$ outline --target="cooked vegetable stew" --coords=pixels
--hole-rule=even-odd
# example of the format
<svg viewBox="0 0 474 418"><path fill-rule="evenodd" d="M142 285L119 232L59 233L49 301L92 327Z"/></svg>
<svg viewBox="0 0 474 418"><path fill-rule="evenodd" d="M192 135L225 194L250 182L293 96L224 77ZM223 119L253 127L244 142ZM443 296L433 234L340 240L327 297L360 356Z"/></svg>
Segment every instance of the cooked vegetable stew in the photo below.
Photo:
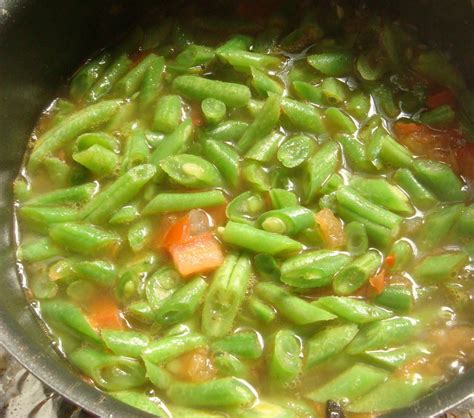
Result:
<svg viewBox="0 0 474 418"><path fill-rule="evenodd" d="M414 30L363 10L332 6L299 8L291 2L280 5L271 17L248 1L236 5L238 18L197 17L185 10L181 19L156 19L132 31L122 43L98 53L76 72L65 91L52 103L38 123L22 172L14 184L20 233L18 256L27 278L27 292L61 350L87 381L122 401L159 416L188 417L322 417L326 408L343 408L346 414L379 413L408 405L471 366L474 352L473 298L474 210L471 182L474 177L474 96L444 53L417 40Z"/></svg>

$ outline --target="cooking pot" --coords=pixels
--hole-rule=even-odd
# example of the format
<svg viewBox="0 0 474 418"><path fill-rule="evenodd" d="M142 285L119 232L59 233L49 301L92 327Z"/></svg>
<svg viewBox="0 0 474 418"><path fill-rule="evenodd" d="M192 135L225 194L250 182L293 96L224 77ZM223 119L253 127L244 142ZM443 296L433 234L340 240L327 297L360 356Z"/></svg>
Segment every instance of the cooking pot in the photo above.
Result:
<svg viewBox="0 0 474 418"><path fill-rule="evenodd" d="M43 109L56 96L57 90L84 60L88 56L98 48L111 42L141 16L160 6L160 1L146 0L101 1L89 0L0 0L0 264L2 271L0 287L0 343L32 373L61 395L88 411L97 415L123 418L140 416L147 417L152 416L117 401L82 381L71 367L54 349L46 334L42 332L32 309L26 302L15 263L12 182L18 172L32 128ZM474 24L472 6L469 1L449 0L440 1L374 2L370 5L419 27L422 39L438 42L452 50L455 60L464 70L466 78L472 87L474 79ZM391 417L425 417L442 413L474 395L474 368L406 409L385 414ZM211 2L215 7L225 7L225 1ZM179 2L174 1L173 10L179 10Z"/></svg>

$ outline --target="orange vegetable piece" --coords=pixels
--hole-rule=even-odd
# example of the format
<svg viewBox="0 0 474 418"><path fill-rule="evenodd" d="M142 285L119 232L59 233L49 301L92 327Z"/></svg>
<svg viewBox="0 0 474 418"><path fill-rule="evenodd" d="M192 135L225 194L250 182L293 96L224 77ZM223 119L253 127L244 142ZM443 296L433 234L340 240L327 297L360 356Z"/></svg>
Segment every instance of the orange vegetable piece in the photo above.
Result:
<svg viewBox="0 0 474 418"><path fill-rule="evenodd" d="M385 269L382 269L379 273L369 279L369 283L375 291L376 294L380 294L383 292L385 285Z"/></svg>
<svg viewBox="0 0 474 418"><path fill-rule="evenodd" d="M474 143L467 143L461 147L456 150L456 156L459 168L460 174L470 179L474 180Z"/></svg>
<svg viewBox="0 0 474 418"><path fill-rule="evenodd" d="M336 217L330 209L325 208L315 214L316 221L319 226L323 239L327 247L332 249L340 247L344 245L345 239L342 221Z"/></svg>
<svg viewBox="0 0 474 418"><path fill-rule="evenodd" d="M189 216L185 215L172 224L164 235L163 246L168 249L172 246L179 244L184 243L191 239L190 231Z"/></svg>
<svg viewBox="0 0 474 418"><path fill-rule="evenodd" d="M200 106L200 103L192 103L191 106L190 116L192 121L193 125L197 127L200 127L204 125L204 120Z"/></svg>
<svg viewBox="0 0 474 418"><path fill-rule="evenodd" d="M205 348L200 348L187 353L186 353L178 358L175 362L173 362L172 372L180 379L192 382L203 382L212 379L216 374L216 370L213 365L209 351Z"/></svg>
<svg viewBox="0 0 474 418"><path fill-rule="evenodd" d="M188 276L199 273L203 273L211 271L220 266L224 260L224 256L220 245L211 233L204 233L193 238L185 242L172 245L168 248L175 265L181 275Z"/></svg>
<svg viewBox="0 0 474 418"><path fill-rule="evenodd" d="M430 95L426 99L426 106L431 109L444 105L454 105L456 98L452 91L448 89L444 89Z"/></svg>
<svg viewBox="0 0 474 418"><path fill-rule="evenodd" d="M88 307L89 314L88 318L94 328L99 330L104 329L123 329L123 323L120 310L115 299L110 295L102 295L92 300Z"/></svg>
<svg viewBox="0 0 474 418"><path fill-rule="evenodd" d="M386 266L391 268L392 267L394 266L396 260L395 255L391 254L386 257L385 258L384 262Z"/></svg>

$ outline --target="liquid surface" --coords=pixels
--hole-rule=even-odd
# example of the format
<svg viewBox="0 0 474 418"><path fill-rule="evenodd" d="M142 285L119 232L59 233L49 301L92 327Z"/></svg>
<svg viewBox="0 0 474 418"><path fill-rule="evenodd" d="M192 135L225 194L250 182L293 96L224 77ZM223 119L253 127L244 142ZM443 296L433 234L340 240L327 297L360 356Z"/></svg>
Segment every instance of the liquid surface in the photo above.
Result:
<svg viewBox="0 0 474 418"><path fill-rule="evenodd" d="M161 417L324 417L325 411L342 407L347 415L376 414L406 406L471 367L474 350L473 297L474 211L471 182L474 177L474 98L456 68L441 51L419 42L413 30L364 11L328 6L298 10L292 4L280 5L272 16L245 1L236 6L237 18L200 17L196 10L185 10L183 19L157 19L134 30L122 42L90 59L72 78L66 93L50 105L34 131L31 151L15 184L20 235L18 257L27 276L27 294L37 309L59 348L89 382L124 402Z"/></svg>

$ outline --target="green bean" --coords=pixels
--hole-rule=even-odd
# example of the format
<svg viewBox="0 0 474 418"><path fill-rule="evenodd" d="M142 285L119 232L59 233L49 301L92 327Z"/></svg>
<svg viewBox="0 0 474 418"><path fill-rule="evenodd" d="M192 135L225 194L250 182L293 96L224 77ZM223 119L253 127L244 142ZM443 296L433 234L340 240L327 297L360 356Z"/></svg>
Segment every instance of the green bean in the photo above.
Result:
<svg viewBox="0 0 474 418"><path fill-rule="evenodd" d="M76 100L82 99L100 76L111 61L111 54L107 52L102 52L99 56L83 65L73 77L70 84L70 96Z"/></svg>
<svg viewBox="0 0 474 418"><path fill-rule="evenodd" d="M296 235L302 230L313 226L315 222L313 211L301 206L295 206L280 209L276 209L268 212L266 212L259 217L257 222L265 231L288 235Z"/></svg>
<svg viewBox="0 0 474 418"><path fill-rule="evenodd" d="M221 351L229 353L240 358L249 359L256 359L260 358L263 352L263 346L259 336L256 332L250 331L243 331L227 336L215 341L211 345L211 349L218 352Z"/></svg>
<svg viewBox="0 0 474 418"><path fill-rule="evenodd" d="M192 406L214 407L235 406L245 406L253 403L256 399L256 395L254 389L246 382L233 377L227 377L199 383L175 383L171 385L167 392L168 397L174 402L178 402L183 405Z"/></svg>
<svg viewBox="0 0 474 418"><path fill-rule="evenodd" d="M369 81L373 81L378 80L382 77L387 70L387 66L385 62L377 57L377 51L368 51L370 52L359 55L356 65L358 71L363 80Z"/></svg>
<svg viewBox="0 0 474 418"><path fill-rule="evenodd" d="M367 324L363 326L347 348L347 353L353 355L359 354L366 351L388 348L392 344L398 344L402 343L410 338L416 330L417 326L417 321L408 317L395 317Z"/></svg>
<svg viewBox="0 0 474 418"><path fill-rule="evenodd" d="M278 40L281 35L282 31L280 27L275 26L271 26L257 36L253 45L252 50L256 52L266 54L274 52L277 48Z"/></svg>
<svg viewBox="0 0 474 418"><path fill-rule="evenodd" d="M263 96L267 96L271 92L281 96L284 91L283 85L263 72L251 66L252 81L252 85L259 95Z"/></svg>
<svg viewBox="0 0 474 418"><path fill-rule="evenodd" d="M146 382L145 369L137 360L127 357L111 355L88 347L79 348L69 354L68 359L82 372L93 379L95 384L101 388L110 391L125 390L141 386Z"/></svg>
<svg viewBox="0 0 474 418"><path fill-rule="evenodd" d="M447 236L453 227L456 221L459 217L463 208L463 204L456 204L437 209L426 216L426 217L417 238L417 243L420 249L427 251L440 245Z"/></svg>
<svg viewBox="0 0 474 418"><path fill-rule="evenodd" d="M431 110L421 113L420 117L420 121L425 124L432 126L436 128L444 128L448 127L452 125L456 118L456 114L452 108L448 105L442 105Z"/></svg>
<svg viewBox="0 0 474 418"><path fill-rule="evenodd" d="M129 224L136 220L140 217L140 214L137 202L132 202L132 203L121 208L116 211L114 215L110 218L109 223L113 225L123 225Z"/></svg>
<svg viewBox="0 0 474 418"><path fill-rule="evenodd" d="M312 139L306 136L300 135L296 135L285 140L280 146L278 150L277 157L281 164L285 167L290 168L294 168L304 163L310 156L313 152L315 147Z"/></svg>
<svg viewBox="0 0 474 418"><path fill-rule="evenodd" d="M73 160L85 167L94 174L101 177L111 175L115 170L119 159L117 154L97 144L83 151L77 152L72 155Z"/></svg>
<svg viewBox="0 0 474 418"><path fill-rule="evenodd" d="M248 124L245 122L232 120L228 120L221 123L216 127L211 130L206 132L206 136L212 140L221 141L234 141L239 140L244 133L248 129Z"/></svg>
<svg viewBox="0 0 474 418"><path fill-rule="evenodd" d="M100 344L101 342L99 335L92 327L79 307L76 306L69 302L58 300L52 300L50 301L42 301L40 305L42 314L47 321L65 332L94 343Z"/></svg>
<svg viewBox="0 0 474 418"><path fill-rule="evenodd" d="M398 285L394 284L384 288L383 292L375 297L374 301L379 304L387 307L395 311L404 313L410 311L412 307L413 303L413 298L410 289L403 285Z"/></svg>
<svg viewBox="0 0 474 418"><path fill-rule="evenodd" d="M333 173L326 182L321 189L321 194L325 195L326 194L330 194L336 191L340 186L344 185L345 180L344 179L340 174L337 173Z"/></svg>
<svg viewBox="0 0 474 418"><path fill-rule="evenodd" d="M393 178L398 185L407 193L414 204L421 209L428 209L434 206L437 202L436 197L419 182L416 178L411 171L405 168L401 168L394 173Z"/></svg>
<svg viewBox="0 0 474 418"><path fill-rule="evenodd" d="M226 42L218 48L216 49L216 53L219 53L227 51L238 50L249 50L252 44L253 40L251 37L244 35L236 35L231 38Z"/></svg>
<svg viewBox="0 0 474 418"><path fill-rule="evenodd" d="M310 65L322 73L329 76L343 76L350 72L353 66L354 58L350 52L342 51L335 51L333 52L327 52L308 56L307 61Z"/></svg>
<svg viewBox="0 0 474 418"><path fill-rule="evenodd" d="M309 22L304 24L287 35L281 40L280 46L283 50L294 53L299 52L309 46L315 43L324 36L324 32L318 24L313 22L309 23Z"/></svg>
<svg viewBox="0 0 474 418"><path fill-rule="evenodd" d="M74 263L73 268L74 272L78 274L82 278L89 281L97 285L105 287L110 287L114 284L118 274L114 265L114 264L108 261L101 260L97 260L89 261L85 260Z"/></svg>
<svg viewBox="0 0 474 418"><path fill-rule="evenodd" d="M242 223L229 221L220 234L224 242L256 252L261 252L273 255L281 255L300 251L303 247L302 244L292 239L280 234L264 231Z"/></svg>
<svg viewBox="0 0 474 418"><path fill-rule="evenodd" d="M384 84L376 84L371 90L371 92L379 109L386 114L389 118L394 118L398 116L400 112L399 106L394 99L392 90Z"/></svg>
<svg viewBox="0 0 474 418"><path fill-rule="evenodd" d="M225 377L230 376L243 379L249 379L251 376L251 371L249 366L240 360L236 357L226 352L221 351L214 353L213 358L213 363L217 369L220 377Z"/></svg>
<svg viewBox="0 0 474 418"><path fill-rule="evenodd" d="M310 399L317 402L324 402L331 400L340 401L346 399L355 399L364 395L384 382L390 373L382 369L360 363L356 363L352 367L320 387L306 395Z"/></svg>
<svg viewBox="0 0 474 418"><path fill-rule="evenodd" d="M156 173L156 169L151 163L134 167L126 173L121 176L108 187L102 191L93 199L84 206L82 210L82 214L85 221L96 223L103 223L110 219L113 213L118 209L122 207L134 198L143 187Z"/></svg>
<svg viewBox="0 0 474 418"><path fill-rule="evenodd" d="M345 233L347 240L347 248L350 254L354 256L359 256L367 252L368 248L368 238L366 229L363 223L355 221L346 224L345 229Z"/></svg>
<svg viewBox="0 0 474 418"><path fill-rule="evenodd" d="M371 106L370 99L367 95L362 92L358 92L351 95L351 96L347 102L346 109L347 112L358 120L361 121L366 119L369 113Z"/></svg>
<svg viewBox="0 0 474 418"><path fill-rule="evenodd" d="M278 150L278 148L284 137L283 135L275 131L256 142L250 149L249 149L245 155L246 158L254 160L261 162L268 162L274 158Z"/></svg>
<svg viewBox="0 0 474 418"><path fill-rule="evenodd" d="M140 332L133 331L111 330L102 330L101 335L107 348L117 355L135 358L139 358L142 352L148 345L150 341L148 336Z"/></svg>
<svg viewBox="0 0 474 418"><path fill-rule="evenodd" d="M295 385L296 381L301 373L303 365L301 355L302 348L300 339L291 331L286 329L281 329L275 335L273 343L273 349L270 353L267 366L270 379L275 386L282 387L291 387Z"/></svg>
<svg viewBox="0 0 474 418"><path fill-rule="evenodd" d="M263 165L256 161L247 161L243 163L242 172L242 177L244 181L248 184L251 190L259 191L264 192L268 191L271 187L271 178L269 170L262 166Z"/></svg>
<svg viewBox="0 0 474 418"><path fill-rule="evenodd" d="M347 97L348 93L348 89L346 85L342 82L335 78L325 78L321 84L321 92L322 96L327 104L331 106L335 106L339 105L345 101Z"/></svg>
<svg viewBox="0 0 474 418"><path fill-rule="evenodd" d="M282 111L295 128L318 135L323 133L325 129L323 125L322 118L318 109L308 104L302 103L286 97L281 100Z"/></svg>
<svg viewBox="0 0 474 418"><path fill-rule="evenodd" d="M207 284L205 280L200 277L198 277L179 288L163 302L156 312L156 319L161 323L167 325L178 323L186 320L192 317L201 303L205 292L207 288Z"/></svg>
<svg viewBox="0 0 474 418"><path fill-rule="evenodd" d="M46 207L24 206L19 209L20 218L31 226L31 227L44 232L48 232L50 227L58 223L73 222L78 220L79 214L77 209L66 207Z"/></svg>
<svg viewBox="0 0 474 418"><path fill-rule="evenodd" d="M223 179L215 166L202 158L191 154L180 154L178 155L170 156L164 159L160 163L161 169L175 182L189 188L217 187L223 185Z"/></svg>
<svg viewBox="0 0 474 418"><path fill-rule="evenodd" d="M127 139L122 159L121 168L121 173L123 174L134 167L138 165L149 163L148 162L150 155L150 151L145 134L142 130L134 130Z"/></svg>
<svg viewBox="0 0 474 418"><path fill-rule="evenodd" d="M464 237L474 237L474 205L471 205L464 208L456 223L456 233Z"/></svg>
<svg viewBox="0 0 474 418"><path fill-rule="evenodd" d="M164 364L188 352L196 349L205 346L207 342L206 338L201 335L194 333L189 333L184 335L172 336L163 337L155 341L151 342L142 354L143 359L151 362L157 365Z"/></svg>
<svg viewBox="0 0 474 418"><path fill-rule="evenodd" d="M372 154L372 160L380 158L384 162L395 167L411 167L413 164L413 156L408 150L389 135L379 134L381 135L373 135L371 142L368 146L368 150L372 147L373 149Z"/></svg>
<svg viewBox="0 0 474 418"><path fill-rule="evenodd" d="M28 163L28 168L30 172L34 172L42 161L48 156L77 138L77 136L98 126L109 120L120 108L120 102L116 101L104 101L87 107L74 113L63 121L41 136L36 143Z"/></svg>
<svg viewBox="0 0 474 418"><path fill-rule="evenodd" d="M129 97L137 91L138 91L148 69L152 64L154 64L161 59L152 53L148 55L139 63L119 80L114 87L114 89L120 97Z"/></svg>
<svg viewBox="0 0 474 418"><path fill-rule="evenodd" d="M150 324L154 323L154 311L147 302L143 301L139 301L131 303L127 306L126 310L127 318L129 315L133 319L146 324Z"/></svg>
<svg viewBox="0 0 474 418"><path fill-rule="evenodd" d="M281 315L290 321L298 325L312 324L313 323L323 321L327 321L336 318L335 315L315 306L308 302L298 297L293 295L281 287L277 285L270 283L259 282L255 287L256 294L261 298L274 306Z"/></svg>
<svg viewBox="0 0 474 418"><path fill-rule="evenodd" d="M183 113L181 97L177 95L166 95L161 97L158 101L155 109L153 125L154 130L170 134L180 125Z"/></svg>
<svg viewBox="0 0 474 418"><path fill-rule="evenodd" d="M409 201L408 197L399 189L383 179L373 179L356 176L351 177L350 185L363 197L377 205L394 212L399 213L405 216L409 216L414 214L414 210Z"/></svg>
<svg viewBox="0 0 474 418"><path fill-rule="evenodd" d="M228 333L231 329L244 298L252 271L250 259L246 256L239 256L231 254L226 257L224 262L214 274L212 281L204 301L202 316L202 330L206 335L216 337L221 337Z"/></svg>
<svg viewBox="0 0 474 418"><path fill-rule="evenodd" d="M243 151L247 151L256 141L261 139L268 135L274 128L280 117L280 97L276 95L270 95L267 99L261 111L257 115L253 122L247 128L238 142L238 147Z"/></svg>
<svg viewBox="0 0 474 418"><path fill-rule="evenodd" d="M449 166L441 162L429 160L418 159L415 162L413 167L415 176L420 182L433 191L436 196L442 201L461 201L465 199L465 192L463 188L464 186L462 182Z"/></svg>
<svg viewBox="0 0 474 418"><path fill-rule="evenodd" d="M137 103L134 101L125 101L118 111L110 121L105 125L104 130L109 133L127 134L131 130L133 126L133 121L137 116Z"/></svg>
<svg viewBox="0 0 474 418"><path fill-rule="evenodd" d="M145 292L147 300L150 306L156 311L160 309L168 298L175 292L180 282L180 274L174 269L166 266L157 270L147 281L145 287Z"/></svg>
<svg viewBox="0 0 474 418"><path fill-rule="evenodd" d="M350 262L350 257L346 254L334 251L324 250L311 251L289 258L282 263L281 268L281 281L286 284L300 288L309 288L322 287L331 283L335 274Z"/></svg>
<svg viewBox="0 0 474 418"><path fill-rule="evenodd" d="M222 121L225 117L227 109L225 103L219 100L212 98L205 98L201 103L201 108L204 116L208 124L217 124Z"/></svg>
<svg viewBox="0 0 474 418"><path fill-rule="evenodd" d="M318 332L307 341L306 346L307 355L305 369L308 370L332 358L343 351L346 346L350 343L358 332L358 328L356 324L340 324L327 327Z"/></svg>
<svg viewBox="0 0 474 418"><path fill-rule="evenodd" d="M435 50L433 51L426 51L421 53L414 62L414 66L415 70L428 79L439 84L447 87L455 91L463 89L465 87L465 83L461 75L458 71L447 59L443 54Z"/></svg>
<svg viewBox="0 0 474 418"><path fill-rule="evenodd" d="M171 134L167 136L157 145L150 158L150 163L155 165L158 171L156 175L158 181L163 178L164 173L161 169L159 163L167 157L183 152L186 150L193 135L194 130L193 125L190 119L187 119L180 124Z"/></svg>
<svg viewBox="0 0 474 418"><path fill-rule="evenodd" d="M408 265L414 256L414 252L412 247L408 241L403 240L399 240L394 243L389 253L391 255L395 258L394 264L390 269L395 272L401 271Z"/></svg>
<svg viewBox="0 0 474 418"><path fill-rule="evenodd" d="M369 172L373 171L374 167L368 158L366 150L363 144L355 137L351 135L343 134L338 134L335 138L342 146L344 155L348 161L351 168L358 171Z"/></svg>
<svg viewBox="0 0 474 418"><path fill-rule="evenodd" d="M353 322L358 324L362 324L388 318L392 316L392 312L388 310L372 305L364 301L346 297L328 296L317 299L316 305L348 321Z"/></svg>
<svg viewBox="0 0 474 418"><path fill-rule="evenodd" d="M35 262L49 259L57 256L61 254L62 250L54 243L48 238L43 238L28 242L30 241L22 242L17 251L17 256L20 261L25 262Z"/></svg>
<svg viewBox="0 0 474 418"><path fill-rule="evenodd" d="M237 195L227 206L226 211L226 216L232 221L252 224L252 221L265 209L265 203L262 196L258 193L249 191Z"/></svg>
<svg viewBox="0 0 474 418"><path fill-rule="evenodd" d="M35 299L49 299L53 298L57 295L59 288L58 284L48 279L47 277L39 276L29 281L29 286Z"/></svg>
<svg viewBox="0 0 474 418"><path fill-rule="evenodd" d="M282 209L282 208L298 206L298 197L292 192L287 190L276 188L272 188L269 192L270 197L272 204L273 209Z"/></svg>
<svg viewBox="0 0 474 418"><path fill-rule="evenodd" d="M90 301L93 297L95 295L96 291L95 287L89 282L85 280L76 280L67 285L66 291L66 295L73 301L79 303L86 303Z"/></svg>
<svg viewBox="0 0 474 418"><path fill-rule="evenodd" d="M347 408L348 411L355 412L380 412L400 408L407 406L430 390L434 385L440 381L440 377L424 377L422 378L418 375L414 375L410 380L404 376L400 377L392 377L385 382L379 385L367 394L351 403Z"/></svg>
<svg viewBox="0 0 474 418"><path fill-rule="evenodd" d="M87 93L85 97L86 101L91 102L97 102L109 93L119 80L128 72L132 62L127 56L126 54L122 54L111 63L97 80Z"/></svg>
<svg viewBox="0 0 474 418"><path fill-rule="evenodd" d="M239 155L233 148L226 144L215 140L206 140L203 145L203 152L205 157L214 162L214 163L221 173L224 178L231 186L236 187L239 181Z"/></svg>
<svg viewBox="0 0 474 418"><path fill-rule="evenodd" d="M376 272L380 266L382 261L382 256L376 251L372 250L359 257L346 266L338 273L333 282L333 288L335 293L339 295L348 295L354 292L366 283Z"/></svg>
<svg viewBox="0 0 474 418"><path fill-rule="evenodd" d="M270 55L251 52L244 50L228 49L223 51L219 50L216 51L219 59L233 66L237 70L247 70L253 67L259 69L272 68L276 68L281 64L280 58Z"/></svg>
<svg viewBox="0 0 474 418"><path fill-rule="evenodd" d="M292 84L293 89L299 97L308 101L314 104L320 105L324 103L321 86L315 86L308 82L303 81L295 80Z"/></svg>
<svg viewBox="0 0 474 418"><path fill-rule="evenodd" d="M167 390L173 381L173 377L171 373L166 369L162 366L153 364L151 361L143 360L145 365L146 371L146 376L154 386L162 390Z"/></svg>
<svg viewBox="0 0 474 418"><path fill-rule="evenodd" d="M338 133L342 133L353 134L357 131L357 127L351 118L342 111L334 107L330 107L324 112L325 120L325 124L328 130L332 132L333 134Z"/></svg>
<svg viewBox="0 0 474 418"><path fill-rule="evenodd" d="M139 103L139 108L141 112L146 111L152 107L157 98L165 66L165 62L163 57L158 57L151 63L150 63L144 75L138 99Z"/></svg>
<svg viewBox="0 0 474 418"><path fill-rule="evenodd" d="M205 65L210 63L214 59L215 55L214 50L208 47L200 45L190 45L180 53L176 58L176 63L185 67L194 67L200 65Z"/></svg>
<svg viewBox="0 0 474 418"><path fill-rule="evenodd" d="M279 264L276 259L271 255L263 253L257 254L254 258L254 265L258 273L263 276L271 278L276 280L280 278L280 268Z"/></svg>
<svg viewBox="0 0 474 418"><path fill-rule="evenodd" d="M136 253L142 251L150 242L152 238L153 226L152 221L146 218L144 219L140 219L130 226L127 235L127 239L130 247L132 251Z"/></svg>
<svg viewBox="0 0 474 418"><path fill-rule="evenodd" d="M121 391L110 392L111 396L126 404L130 405L138 409L157 416L162 416L167 414L167 412L164 408L162 403L156 401L156 398L149 398L145 393L134 391L128 391L125 390Z"/></svg>
<svg viewBox="0 0 474 418"><path fill-rule="evenodd" d="M350 210L339 204L338 204L336 208L336 212L341 218L347 222L359 222L363 224L369 237L374 244L380 247L385 248L392 243L399 231L399 228L390 229L386 227L371 221Z"/></svg>
<svg viewBox="0 0 474 418"><path fill-rule="evenodd" d="M247 305L247 308L250 314L258 320L264 324L268 324L272 322L276 317L276 313L274 309L265 303L255 296L249 298Z"/></svg>
<svg viewBox="0 0 474 418"><path fill-rule="evenodd" d="M275 403L285 408L287 415L279 418L317 418L317 415L312 405L304 400L297 398L287 397L283 397L279 396L278 399L273 400ZM273 417L275 415L269 415Z"/></svg>
<svg viewBox="0 0 474 418"><path fill-rule="evenodd" d="M418 282L423 283L447 281L453 278L468 262L469 258L467 254L463 252L452 252L440 255L429 256L424 259L414 268L413 275Z"/></svg>
<svg viewBox="0 0 474 418"><path fill-rule="evenodd" d="M79 136L75 142L75 146L73 151L82 151L87 149L94 145L99 145L116 153L120 152L120 142L114 137L106 133L102 132L88 132Z"/></svg>
<svg viewBox="0 0 474 418"><path fill-rule="evenodd" d="M321 187L336 170L340 162L340 156L339 147L337 143L331 141L322 146L309 160L305 169L308 175L306 195L306 202L312 201L320 191Z"/></svg>
<svg viewBox="0 0 474 418"><path fill-rule="evenodd" d="M105 252L110 251L121 244L120 236L114 232L107 231L90 224L84 224L69 222L67 223L57 224L50 227L49 234L52 240L63 247L75 252L83 254L90 255L100 252Z"/></svg>
<svg viewBox="0 0 474 418"><path fill-rule="evenodd" d="M346 208L365 218L373 222L392 229L398 228L401 222L401 217L371 202L354 191L349 187L345 186L340 188L336 191L336 197L338 202Z"/></svg>
<svg viewBox="0 0 474 418"><path fill-rule="evenodd" d="M393 348L385 351L381 350L371 351L364 353L363 358L383 367L393 370L402 365L411 358L430 355L431 353L429 349L426 345L417 343L417 344L410 345Z"/></svg>
<svg viewBox="0 0 474 418"><path fill-rule="evenodd" d="M225 197L221 191L217 190L210 190L212 191L188 193L160 193L151 201L147 204L143 210L143 214L147 215L159 213L178 212L193 209L210 207L222 205L226 203Z"/></svg>
<svg viewBox="0 0 474 418"><path fill-rule="evenodd" d="M173 89L175 90L187 98L201 101L207 98L213 98L222 101L226 106L233 107L241 107L247 104L251 95L249 88L241 84L231 83L207 79L200 77L183 75L175 78L173 82Z"/></svg>

